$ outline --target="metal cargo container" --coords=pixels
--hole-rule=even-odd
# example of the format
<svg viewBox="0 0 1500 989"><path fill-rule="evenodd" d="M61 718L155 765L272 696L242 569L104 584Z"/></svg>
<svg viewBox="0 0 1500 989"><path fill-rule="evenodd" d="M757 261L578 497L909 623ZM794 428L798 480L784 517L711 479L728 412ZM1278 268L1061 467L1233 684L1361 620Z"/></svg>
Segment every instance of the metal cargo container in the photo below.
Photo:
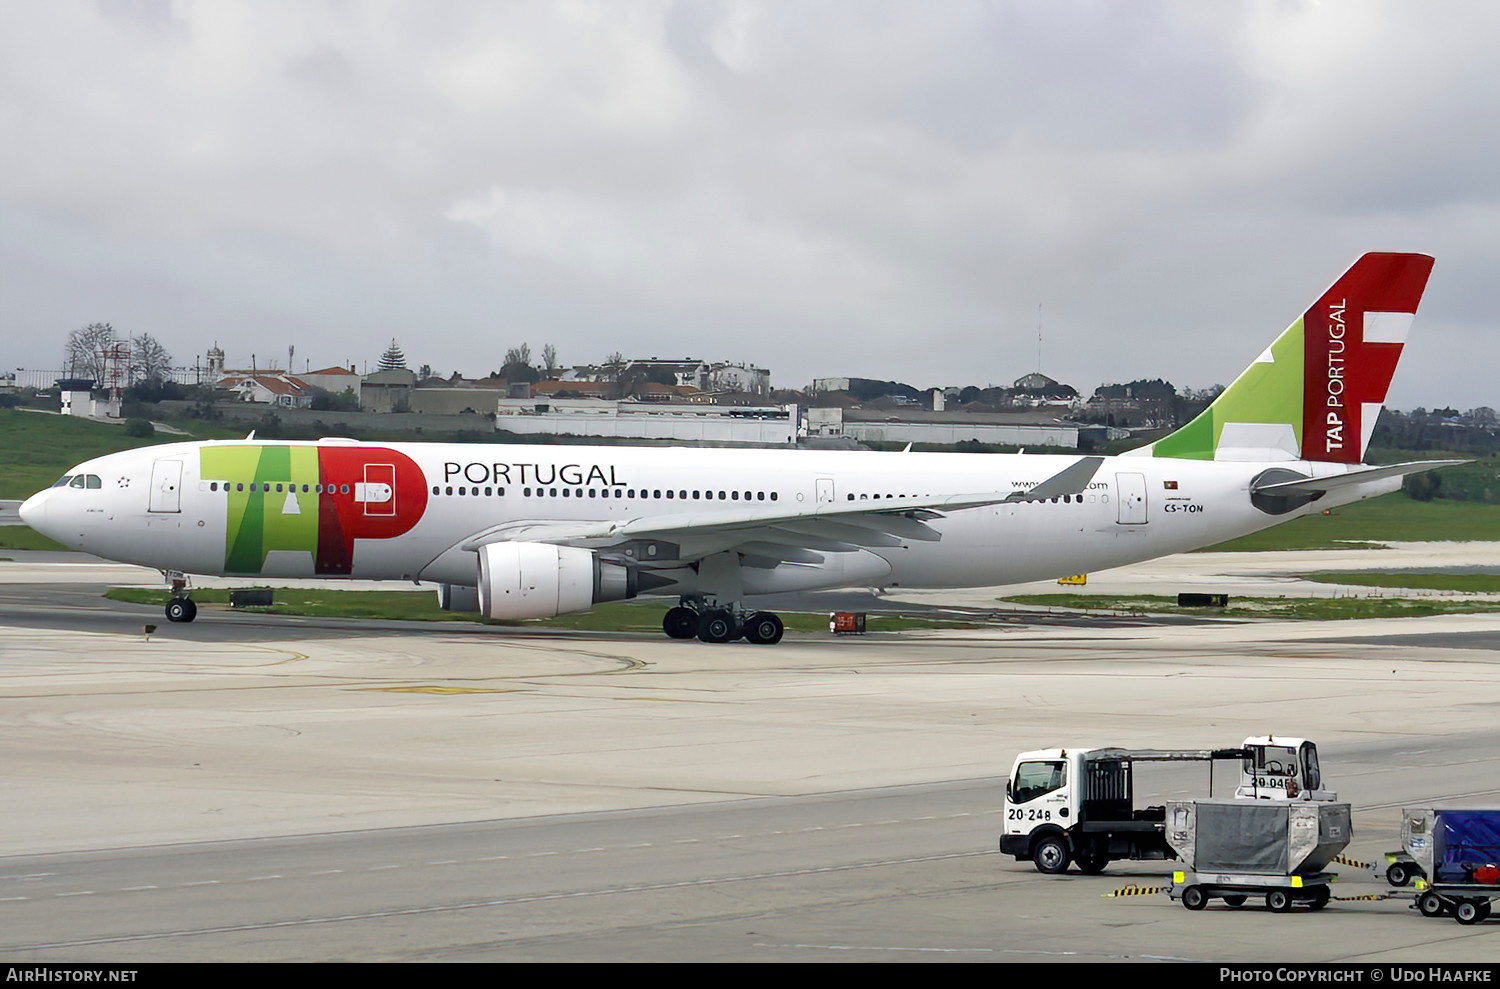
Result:
<svg viewBox="0 0 1500 989"><path fill-rule="evenodd" d="M1347 803L1268 802L1217 799L1168 802L1166 840L1189 869L1198 873L1232 873L1286 877L1319 874L1348 844L1352 836L1350 807Z"/></svg>

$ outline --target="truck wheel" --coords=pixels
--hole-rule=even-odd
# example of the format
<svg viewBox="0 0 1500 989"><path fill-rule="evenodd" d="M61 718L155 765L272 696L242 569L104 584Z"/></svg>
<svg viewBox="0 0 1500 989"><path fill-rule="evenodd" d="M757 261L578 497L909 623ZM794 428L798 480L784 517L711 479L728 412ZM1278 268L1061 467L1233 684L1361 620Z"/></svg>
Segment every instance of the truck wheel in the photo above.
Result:
<svg viewBox="0 0 1500 989"><path fill-rule="evenodd" d="M1386 872L1386 880L1391 887L1403 887L1409 884L1412 877L1408 866L1400 861L1390 864Z"/></svg>
<svg viewBox="0 0 1500 989"><path fill-rule="evenodd" d="M1462 900L1453 909L1455 920L1459 923L1465 925L1476 924L1485 918L1482 914L1480 901L1472 900Z"/></svg>
<svg viewBox="0 0 1500 989"><path fill-rule="evenodd" d="M1033 861L1039 872L1051 875L1064 873L1069 865L1070 855L1065 839L1059 835L1049 835L1040 839L1034 847L1032 855Z"/></svg>
<svg viewBox="0 0 1500 989"><path fill-rule="evenodd" d="M1224 896L1223 899L1226 905L1233 908L1237 908L1243 906L1247 900L1247 896L1242 894L1230 894Z"/></svg>
<svg viewBox="0 0 1500 989"><path fill-rule="evenodd" d="M1308 901L1309 907L1315 911L1320 910L1327 906L1331 899L1331 891L1325 886L1314 887L1313 892Z"/></svg>
<svg viewBox="0 0 1500 989"><path fill-rule="evenodd" d="M1107 853L1097 848L1080 849L1075 858L1075 863L1082 874L1095 875L1102 873L1110 862Z"/></svg>
<svg viewBox="0 0 1500 989"><path fill-rule="evenodd" d="M1208 896L1200 885L1192 885L1185 888L1182 893L1181 902L1186 909L1194 911L1203 910L1207 904Z"/></svg>
<svg viewBox="0 0 1500 989"><path fill-rule="evenodd" d="M1284 913L1291 909L1292 901L1288 891L1276 889L1266 893L1266 906L1271 912Z"/></svg>
<svg viewBox="0 0 1500 989"><path fill-rule="evenodd" d="M1417 901L1417 908L1424 917L1433 918L1442 915L1445 910L1445 905L1442 897L1434 892L1429 891L1422 894Z"/></svg>

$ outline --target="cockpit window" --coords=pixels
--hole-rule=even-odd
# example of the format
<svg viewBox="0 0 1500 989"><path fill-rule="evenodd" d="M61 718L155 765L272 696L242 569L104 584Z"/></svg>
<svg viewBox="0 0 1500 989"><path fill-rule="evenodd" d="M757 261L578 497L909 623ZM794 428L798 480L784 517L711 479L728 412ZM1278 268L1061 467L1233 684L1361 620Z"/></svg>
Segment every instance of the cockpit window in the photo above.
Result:
<svg viewBox="0 0 1500 989"><path fill-rule="evenodd" d="M102 489L102 481L99 475L88 474L86 481L86 487L89 489Z"/></svg>
<svg viewBox="0 0 1500 989"><path fill-rule="evenodd" d="M86 478L84 474L74 475L69 485L71 488L84 488L86 485Z"/></svg>
<svg viewBox="0 0 1500 989"><path fill-rule="evenodd" d="M52 487L62 487L67 486L72 479L72 475L65 475L58 480Z"/></svg>

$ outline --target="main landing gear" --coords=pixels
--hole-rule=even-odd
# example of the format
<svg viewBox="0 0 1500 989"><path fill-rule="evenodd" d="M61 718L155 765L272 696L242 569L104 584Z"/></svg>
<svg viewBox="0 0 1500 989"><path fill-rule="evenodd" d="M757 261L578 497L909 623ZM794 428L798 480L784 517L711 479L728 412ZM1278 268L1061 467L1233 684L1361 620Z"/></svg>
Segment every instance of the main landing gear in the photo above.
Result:
<svg viewBox="0 0 1500 989"><path fill-rule="evenodd" d="M686 639L696 637L705 642L714 643L728 642L742 637L749 643L770 645L780 641L784 631L783 623L776 614L769 612L745 612L731 605L711 604L684 598L682 603L667 612L663 620L663 629L668 636L675 639Z"/></svg>
<svg viewBox="0 0 1500 989"><path fill-rule="evenodd" d="M197 608L189 595L190 591L186 577L179 573L167 573L166 577L170 585L172 596L165 608L165 615L170 622L179 623L191 622L196 618Z"/></svg>

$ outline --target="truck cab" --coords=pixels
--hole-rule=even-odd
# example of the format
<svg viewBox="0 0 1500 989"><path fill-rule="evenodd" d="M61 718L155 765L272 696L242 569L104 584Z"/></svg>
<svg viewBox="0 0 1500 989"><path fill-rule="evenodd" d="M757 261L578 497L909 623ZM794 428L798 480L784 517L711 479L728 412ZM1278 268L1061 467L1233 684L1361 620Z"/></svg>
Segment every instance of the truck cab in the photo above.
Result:
<svg viewBox="0 0 1500 989"><path fill-rule="evenodd" d="M1017 758L1007 783L1001 851L1022 860L1031 858L1040 872L1054 874L1063 872L1074 861L1082 872L1093 874L1103 870L1109 861L1120 858L1165 859L1168 849L1162 835L1165 805L1135 809L1133 802L1134 761L1138 754L1121 748L1051 749L1024 753Z"/></svg>
<svg viewBox="0 0 1500 989"><path fill-rule="evenodd" d="M1236 798L1262 800L1333 800L1335 795L1322 790L1315 743L1304 739L1265 736L1247 738L1239 748L1208 750L1134 750L1117 747L1041 749L1017 755L1007 780L1000 850L1020 861L1030 859L1041 873L1060 874L1075 862L1081 871L1091 874L1102 871L1110 861L1122 859L1149 860L1176 858L1164 837L1165 803L1136 807L1135 767L1138 762L1201 762L1209 764L1208 796L1213 790L1213 764L1231 759L1241 763Z"/></svg>

